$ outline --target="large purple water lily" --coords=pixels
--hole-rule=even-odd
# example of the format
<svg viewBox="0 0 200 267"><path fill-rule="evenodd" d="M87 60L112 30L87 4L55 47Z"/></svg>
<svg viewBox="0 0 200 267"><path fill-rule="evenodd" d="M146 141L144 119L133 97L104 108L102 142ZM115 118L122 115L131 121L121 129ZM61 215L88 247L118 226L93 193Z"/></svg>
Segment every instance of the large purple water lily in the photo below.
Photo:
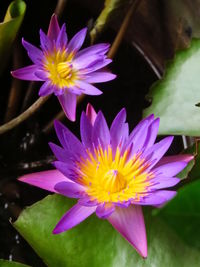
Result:
<svg viewBox="0 0 200 267"><path fill-rule="evenodd" d="M23 176L19 180L65 196L79 199L76 205L66 212L54 229L52 233L57 234L70 229L75 226L95 212L99 218L107 219L112 225L138 252L143 257L147 257L147 246L146 233L142 209L142 205L149 205L160 207L175 196L176 192L165 188L175 186L180 180L174 176L182 170L193 157L190 155L182 155L163 157L172 142L173 137L167 137L159 142L155 143L159 125L159 119L151 115L139 123L129 135L128 125L126 122L126 112L123 108L117 115L109 129L101 110L97 115L92 106L88 105L86 113L82 112L80 128L82 143L63 125L57 121L55 123L56 132L62 147L56 145L52 143L50 145L57 159L54 163L56 170L35 173Z"/></svg>
<svg viewBox="0 0 200 267"><path fill-rule="evenodd" d="M77 96L82 94L93 95L100 95L102 92L91 84L95 83L104 82L114 79L117 76L103 69L102 68L109 64L112 60L107 58L106 54L109 48L109 44L103 43L94 45L79 51L85 39L87 29L85 28L80 31L68 42L65 23L60 29L56 15L53 15L50 22L47 36L41 29L40 32L40 36L41 50L24 40L21 41L27 51L29 56L33 63L32 65L16 70L11 72L14 77L23 80L40 81L44 82L40 89L39 94L41 96L45 96L53 93L57 96L66 115L70 120L74 121L76 116L76 108Z"/></svg>

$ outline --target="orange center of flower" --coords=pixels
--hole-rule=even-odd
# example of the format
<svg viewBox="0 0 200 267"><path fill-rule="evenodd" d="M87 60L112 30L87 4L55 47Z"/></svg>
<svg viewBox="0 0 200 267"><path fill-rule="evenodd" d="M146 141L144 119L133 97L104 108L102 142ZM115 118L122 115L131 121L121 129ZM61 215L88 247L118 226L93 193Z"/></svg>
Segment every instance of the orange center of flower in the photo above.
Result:
<svg viewBox="0 0 200 267"><path fill-rule="evenodd" d="M142 160L139 155L136 155L132 158L128 160L129 153L128 149L122 156L119 148L118 147L114 157L110 145L107 150L104 150L100 147L96 149L94 154L88 151L88 159L81 159L81 161L77 163L77 165L79 172L79 182L87 188L86 192L92 200L96 200L100 203L105 202L114 202L114 203L127 201L131 199L135 201L139 201L141 197L147 195L148 188L151 184L151 180L153 177L153 173L148 171L147 170L148 165L143 158Z"/></svg>
<svg viewBox="0 0 200 267"><path fill-rule="evenodd" d="M78 76L77 71L73 69L72 61L74 56L74 54L72 53L68 54L65 49L61 50L58 50L54 49L54 51L50 53L46 53L45 57L44 66L45 70L49 73L48 77L53 85L55 85L57 88L62 89L71 87L75 85L75 82Z"/></svg>

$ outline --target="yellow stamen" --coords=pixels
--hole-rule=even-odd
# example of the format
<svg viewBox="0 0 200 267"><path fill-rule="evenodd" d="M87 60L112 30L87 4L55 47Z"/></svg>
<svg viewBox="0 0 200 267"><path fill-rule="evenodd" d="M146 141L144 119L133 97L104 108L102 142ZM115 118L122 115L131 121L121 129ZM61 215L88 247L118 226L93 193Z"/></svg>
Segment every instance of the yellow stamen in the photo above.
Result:
<svg viewBox="0 0 200 267"><path fill-rule="evenodd" d="M54 49L52 53L47 53L45 56L44 66L45 70L49 73L48 79L49 78L53 86L54 85L58 87L56 88L62 89L67 87L68 88L74 86L76 81L78 77L78 73L77 72L73 67L72 62L74 55L73 53L68 54L65 49L61 50L58 50Z"/></svg>
<svg viewBox="0 0 200 267"><path fill-rule="evenodd" d="M134 201L138 201L143 196L147 195L147 190L151 183L151 179L153 178L153 173L146 171L148 166L143 159L141 159L139 155L133 157L132 159L128 160L129 151L127 150L122 156L119 147L117 149L114 158L111 147L109 146L107 150L104 150L100 147L94 151L94 154L88 151L88 159L80 159L82 160L76 164L79 170L79 182L87 187L87 193L93 200L97 200L99 203L104 202L123 202L134 198Z"/></svg>

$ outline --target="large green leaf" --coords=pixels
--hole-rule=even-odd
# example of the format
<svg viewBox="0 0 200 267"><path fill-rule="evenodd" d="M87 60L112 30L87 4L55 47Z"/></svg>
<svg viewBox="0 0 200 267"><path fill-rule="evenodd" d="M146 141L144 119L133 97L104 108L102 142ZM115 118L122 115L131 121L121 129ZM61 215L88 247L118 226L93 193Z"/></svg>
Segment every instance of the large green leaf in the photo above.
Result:
<svg viewBox="0 0 200 267"><path fill-rule="evenodd" d="M28 265L26 265L19 263L11 261L7 261L7 260L0 259L0 267L28 267Z"/></svg>
<svg viewBox="0 0 200 267"><path fill-rule="evenodd" d="M18 31L23 20L26 9L26 5L24 1L20 0L14 0L9 6L7 10L6 14L2 23L0 23L0 62L1 60L0 68L0 72L2 71L5 66L5 63L8 57L9 53L9 51Z"/></svg>
<svg viewBox="0 0 200 267"><path fill-rule="evenodd" d="M200 191L200 179L187 185L179 190L177 196L165 207L161 210L160 214L164 219L178 234L183 240L187 242L188 245L193 246L200 249Z"/></svg>
<svg viewBox="0 0 200 267"><path fill-rule="evenodd" d="M130 245L112 227L107 220L100 220L94 215L89 218L76 227L69 231L58 235L53 235L52 231L61 216L71 207L74 202L64 197L57 195L51 195L41 201L26 209L22 213L14 224L15 227L30 244L48 266L71 267L100 267L104 266L109 267L131 267L135 266L140 267L158 267L162 266L185 267L191 266L195 267L199 266L200 258L198 251L190 248L181 241L159 218L151 216L149 212L147 213L146 222L148 237L148 257L146 260L142 259Z"/></svg>
<svg viewBox="0 0 200 267"><path fill-rule="evenodd" d="M175 58L167 67L163 79L157 82L151 89L148 97L152 99L152 105L144 111L144 117L152 113L153 113L161 119L159 131L160 134L185 135L194 136L200 135L200 107L197 105L200 101L200 40L193 40L189 49L178 52Z"/></svg>

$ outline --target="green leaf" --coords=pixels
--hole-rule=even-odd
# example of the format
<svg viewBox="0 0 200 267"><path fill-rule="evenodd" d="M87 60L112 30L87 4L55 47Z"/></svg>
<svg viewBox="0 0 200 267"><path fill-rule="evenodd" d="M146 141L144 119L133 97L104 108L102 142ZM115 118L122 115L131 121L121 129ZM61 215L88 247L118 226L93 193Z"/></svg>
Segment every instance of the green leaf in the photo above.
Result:
<svg viewBox="0 0 200 267"><path fill-rule="evenodd" d="M200 226L199 228L200 222L200 179L185 186L179 190L177 196L167 205L161 210L160 215L178 234L187 244L196 248L200 249Z"/></svg>
<svg viewBox="0 0 200 267"><path fill-rule="evenodd" d="M169 63L163 78L154 85L151 89L148 98L152 98L152 105L144 111L144 117L152 113L153 113L161 119L160 123L159 134L168 135L168 134L177 135L181 135L196 136L200 135L200 109L197 105L200 101L200 40L193 39L190 48L177 53L174 60Z"/></svg>
<svg viewBox="0 0 200 267"><path fill-rule="evenodd" d="M146 218L146 222L148 237L148 258L145 260L141 258L125 239L115 230L112 227L107 220L99 220L95 214L74 228L64 233L57 235L53 235L52 231L58 221L65 212L71 207L74 202L60 195L50 195L41 201L26 209L22 213L14 224L14 226L29 243L48 266L53 267L57 266L62 267L70 266L71 267L90 267L100 267L104 266L109 267L123 267L121 266L131 267L135 266L140 267L148 267L152 266L157 267L163 266L184 267L190 266L195 267L199 266L200 258L199 252L186 246L158 217L152 217L148 211Z"/></svg>
<svg viewBox="0 0 200 267"><path fill-rule="evenodd" d="M105 0L104 4L104 8L97 19L93 28L90 33L91 41L93 44L98 34L103 31L104 27L105 28L115 12L121 8L122 8L122 5L124 5L129 2L126 0Z"/></svg>
<svg viewBox="0 0 200 267"><path fill-rule="evenodd" d="M28 267L28 265L26 265L19 263L11 261L0 259L0 267Z"/></svg>
<svg viewBox="0 0 200 267"><path fill-rule="evenodd" d="M182 179L184 179L189 178L183 182L187 183L196 180L196 179L200 179L200 146L199 142L196 148L196 144L190 147L185 150L184 151L185 154L190 154L194 156L194 159L190 161L184 170L180 172L177 176L178 177Z"/></svg>
<svg viewBox="0 0 200 267"><path fill-rule="evenodd" d="M24 1L20 0L14 0L9 6L5 15L4 21L0 24L0 61L4 63L0 63L0 73L1 73L4 67L9 55L9 51L14 40L20 27L23 20L26 9L26 5Z"/></svg>

